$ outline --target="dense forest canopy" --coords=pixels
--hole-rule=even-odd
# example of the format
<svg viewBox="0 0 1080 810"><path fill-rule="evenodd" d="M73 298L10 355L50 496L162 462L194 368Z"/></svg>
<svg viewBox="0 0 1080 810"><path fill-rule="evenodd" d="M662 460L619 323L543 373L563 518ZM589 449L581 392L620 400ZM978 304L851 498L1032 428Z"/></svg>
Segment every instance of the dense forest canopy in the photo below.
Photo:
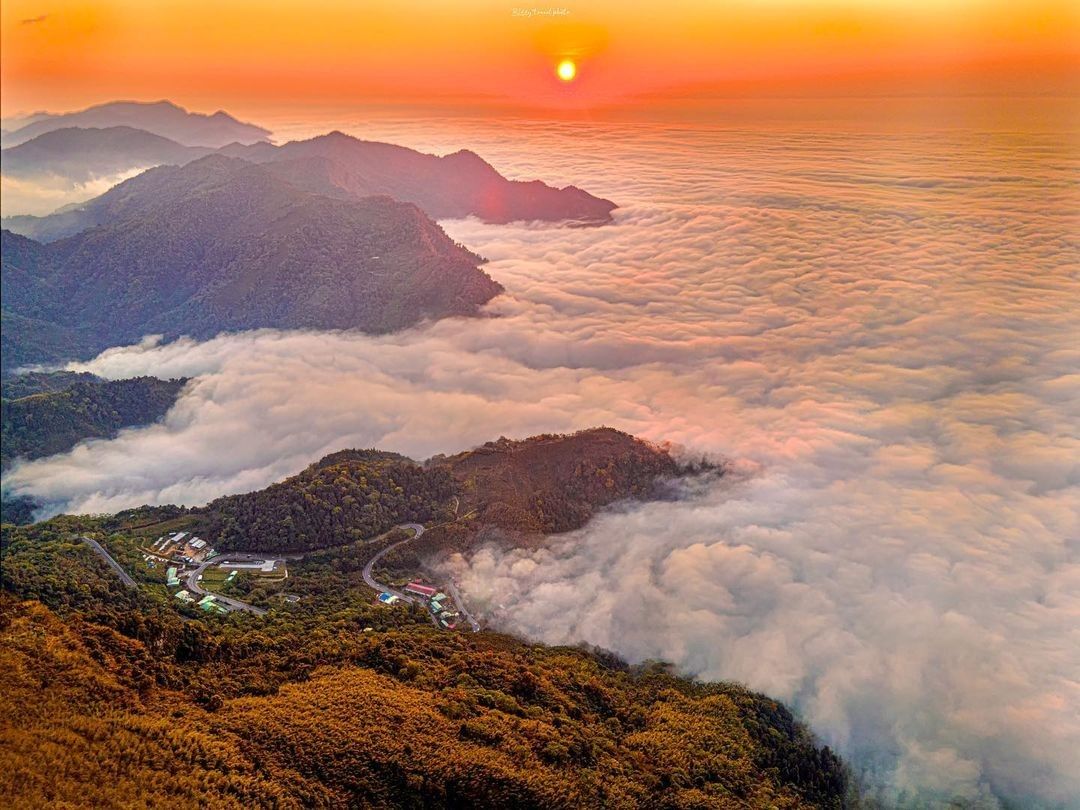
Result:
<svg viewBox="0 0 1080 810"><path fill-rule="evenodd" d="M174 403L185 383L185 379L163 380L147 377L118 380L103 380L90 375L59 372L55 374L36 373L5 378L2 389L2 448L0 456L5 464L16 458L34 459L69 450L82 440L90 438L111 438L122 428L151 423L161 419Z"/></svg>
<svg viewBox="0 0 1080 810"><path fill-rule="evenodd" d="M183 510L142 510L111 518L60 518L30 527L3 526L0 542L4 563L0 599L0 662L6 677L0 696L0 791L15 805L123 806L134 803L245 807L565 807L746 808L843 807L849 791L845 769L833 754L817 745L782 705L732 684L694 684L657 665L630 666L601 652L527 644L501 634L438 633L419 612L376 606L362 586L271 611L267 616L208 617L174 605L164 587L137 570L140 588L126 588L75 536L94 535L129 566L138 565L136 534L147 520L188 520ZM338 550L327 550L320 565L333 566Z"/></svg>
<svg viewBox="0 0 1080 810"><path fill-rule="evenodd" d="M29 371L3 377L0 381L0 392L5 399L18 399L36 394L66 390L77 382L100 382L101 378L87 372L59 371Z"/></svg>
<svg viewBox="0 0 1080 810"><path fill-rule="evenodd" d="M441 515L453 492L453 482L446 469L427 469L403 457L376 451L342 451L317 462L298 475L257 492L219 498L202 510L201 531L214 545L231 550L259 550L302 551L333 546L379 534L402 522L427 522Z"/></svg>
<svg viewBox="0 0 1080 810"><path fill-rule="evenodd" d="M658 479L678 475L681 467L667 450L612 428L597 428L566 435L549 434L518 441L503 438L466 452L432 460L431 464L450 468L463 498L462 509L477 511L477 523L526 532L555 533L581 527L598 508L623 499L655 496Z"/></svg>
<svg viewBox="0 0 1080 810"><path fill-rule="evenodd" d="M344 450L327 456L296 476L257 492L219 498L203 509L201 530L217 545L232 550L267 550L300 551L333 546L381 533L402 522L454 522L471 527L492 526L524 533L552 533L580 527L599 508L621 499L650 497L661 479L678 474L681 468L667 450L607 427L565 435L544 435L518 441L503 439L454 456L439 456L420 464L400 455L373 450Z"/></svg>

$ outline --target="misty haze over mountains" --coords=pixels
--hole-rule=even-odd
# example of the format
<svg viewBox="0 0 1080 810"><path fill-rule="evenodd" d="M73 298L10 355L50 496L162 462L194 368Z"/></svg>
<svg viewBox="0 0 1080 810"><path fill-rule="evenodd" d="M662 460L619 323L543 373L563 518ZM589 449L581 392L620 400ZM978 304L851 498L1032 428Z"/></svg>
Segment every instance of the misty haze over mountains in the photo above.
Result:
<svg viewBox="0 0 1080 810"><path fill-rule="evenodd" d="M557 189L538 181L509 181L476 154L465 149L440 157L391 144L365 141L337 132L276 147L265 140L266 131L240 124L220 112L208 120L215 120L214 137L206 133L207 117L185 112L166 102L151 105L111 104L78 113L42 118L9 135L2 154L5 177L57 181L76 187L94 179L168 163L183 163L207 155L209 142L226 155L267 164L269 169L308 191L349 199L383 194L418 205L434 218L473 216L492 222L523 220L569 220L589 224L609 222L615 203L597 198L573 186ZM13 217L9 210L4 226L28 236L49 233L30 217Z"/></svg>
<svg viewBox="0 0 1080 810"><path fill-rule="evenodd" d="M246 147L236 141L216 154L125 125L88 130L62 126L71 122L136 122L190 141L207 140L234 119L191 115L172 105L116 103L69 115L40 118L16 131L10 139L22 143L4 150L5 171L16 177L67 176L75 183L137 165L172 160L186 165L153 169L121 183L97 198L44 217L12 216L4 218L4 371L23 365L88 357L106 347L152 334L210 337L220 331L270 327L350 329L381 333L452 315L471 315L502 289L476 268L481 259L450 243L428 216L478 216L488 221L540 220L597 224L609 221L614 204L573 187L556 189L539 182L510 182L474 153L462 150L442 158L387 144L366 142L338 133L276 147L264 142ZM232 134L258 135L236 123Z"/></svg>
<svg viewBox="0 0 1080 810"><path fill-rule="evenodd" d="M181 164L205 155L214 150L208 147L185 146L170 139L128 126L115 126L102 128L84 128L70 127L51 130L28 141L1 151L4 176L28 180L54 178L65 181L74 188L98 178L118 175L132 170L164 164Z"/></svg>
<svg viewBox="0 0 1080 810"><path fill-rule="evenodd" d="M479 269L480 258L454 243L416 207L379 196L344 202L302 192L255 165L236 159L213 155L179 169L157 168L124 183L82 211L96 226L46 245L6 232L3 241L5 366L65 359L52 342L42 344L38 336L46 324L67 350L85 358L110 345L136 341L145 334L212 336L222 331L265 327L349 329L383 333L447 315L470 315L502 289Z"/></svg>
<svg viewBox="0 0 1080 810"><path fill-rule="evenodd" d="M184 145L216 148L232 143L251 143L266 140L271 133L266 129L239 121L223 111L207 114L190 112L171 102L163 100L156 102L117 101L99 105L75 112L57 114L39 113L3 132L0 142L4 148L13 147L55 130L73 128L95 128L130 127L169 139Z"/></svg>

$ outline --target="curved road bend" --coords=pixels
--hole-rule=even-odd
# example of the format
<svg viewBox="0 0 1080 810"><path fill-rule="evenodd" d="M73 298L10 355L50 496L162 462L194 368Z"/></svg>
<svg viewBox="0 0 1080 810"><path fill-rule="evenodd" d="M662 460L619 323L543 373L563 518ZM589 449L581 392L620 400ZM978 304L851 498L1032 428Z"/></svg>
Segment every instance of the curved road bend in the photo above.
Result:
<svg viewBox="0 0 1080 810"><path fill-rule="evenodd" d="M217 561L212 560L204 562L186 576L186 584L188 589L201 596L209 595L236 610L249 612L255 615L265 615L268 611L239 600L206 590L198 583L198 579L206 567Z"/></svg>
<svg viewBox="0 0 1080 810"><path fill-rule="evenodd" d="M86 544L100 556L118 575L124 584L129 587L137 588L137 584L127 573L96 540L88 537L80 537L79 539Z"/></svg>
<svg viewBox="0 0 1080 810"><path fill-rule="evenodd" d="M365 566L362 572L363 579L368 586L379 592L389 593L406 602L412 603L417 601L415 598L380 583L374 579L372 572L374 565L384 556L394 549L419 537L424 533L424 527L419 524L412 523L410 524L403 524L394 528L409 529L414 530L414 536L394 543L386 547L373 556Z"/></svg>
<svg viewBox="0 0 1080 810"><path fill-rule="evenodd" d="M383 549L372 558L363 569L363 578L366 584L377 591L389 593L406 602L413 603L420 601L415 598L383 584L374 579L372 572L374 565L385 555L396 548L424 534L424 527L419 524L404 524L396 528L411 529L415 531L414 536L397 542ZM479 624L466 608L455 583L450 579L447 589L458 610L470 623L473 632L478 632L480 628ZM432 620L438 625L433 616Z"/></svg>

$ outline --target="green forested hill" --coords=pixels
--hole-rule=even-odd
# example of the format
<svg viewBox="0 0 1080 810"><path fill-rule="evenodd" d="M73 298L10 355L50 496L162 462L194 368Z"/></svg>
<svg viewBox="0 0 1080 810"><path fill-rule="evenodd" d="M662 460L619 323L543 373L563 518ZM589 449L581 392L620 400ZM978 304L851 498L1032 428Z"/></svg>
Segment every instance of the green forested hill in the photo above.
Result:
<svg viewBox="0 0 1080 810"><path fill-rule="evenodd" d="M331 454L296 476L257 492L219 498L200 511L204 516L202 532L215 546L232 550L265 550L302 551L338 545L383 533L400 522L426 522L440 515L453 493L452 477L443 469L427 469L404 457L389 453L351 450Z"/></svg>
<svg viewBox="0 0 1080 810"><path fill-rule="evenodd" d="M307 607L281 608L264 617L180 615L160 585L125 590L102 562L71 536L91 532L115 551L128 544L122 519L60 518L32 527L4 527L0 547L4 560L0 606L0 663L6 682L0 694L0 790L10 806L393 807L781 808L845 806L848 789L844 767L827 749L819 748L782 705L732 684L694 684L657 665L630 667L607 654L530 644L502 635L437 632L420 614L372 605L368 591L330 609L314 598Z"/></svg>
<svg viewBox="0 0 1080 810"><path fill-rule="evenodd" d="M477 523L522 532L556 533L579 528L601 507L622 499L654 496L658 479L677 475L682 470L667 450L612 428L594 428L571 434L545 434L517 441L502 438L465 452L432 460L430 464L447 467L452 473L462 497L460 512L475 511Z"/></svg>
<svg viewBox="0 0 1080 810"><path fill-rule="evenodd" d="M154 422L163 417L175 401L186 380L163 380L147 377L110 381L98 379L88 375L72 375L61 373L52 381L53 375L27 375L26 379L16 377L4 382L2 407L2 461L6 463L18 457L33 459L69 450L85 438L110 438L121 428ZM9 392L22 394L38 385L42 391L8 399Z"/></svg>
<svg viewBox="0 0 1080 810"><path fill-rule="evenodd" d="M85 372L59 371L43 372L35 371L4 377L0 383L0 393L4 399L13 400L33 395L64 390L78 382L99 382L103 379L93 374Z"/></svg>
<svg viewBox="0 0 1080 810"><path fill-rule="evenodd" d="M236 551L244 549L298 551L329 547L378 534L400 523L470 516L465 526L487 525L520 532L545 533L565 531L582 526L597 509L620 499L649 497L662 477L677 475L679 466L666 450L607 427L563 435L545 435L517 441L502 439L456 455L435 457L421 465L400 455L372 450L345 450L327 456L296 476L257 492L219 498L198 511L203 515L202 531L216 546Z"/></svg>

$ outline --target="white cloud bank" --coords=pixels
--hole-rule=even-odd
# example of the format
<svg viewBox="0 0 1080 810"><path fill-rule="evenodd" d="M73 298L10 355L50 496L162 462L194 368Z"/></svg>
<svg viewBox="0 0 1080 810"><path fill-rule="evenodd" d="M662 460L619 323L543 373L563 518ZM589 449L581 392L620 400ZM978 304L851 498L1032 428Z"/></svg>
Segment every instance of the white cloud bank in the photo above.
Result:
<svg viewBox="0 0 1080 810"><path fill-rule="evenodd" d="M113 186L142 172L144 168L135 168L121 173L95 178L86 182L74 182L63 176L58 175L32 180L0 175L0 211L4 217L23 215L43 216L51 213L64 206L87 201L103 193Z"/></svg>
<svg viewBox="0 0 1080 810"><path fill-rule="evenodd" d="M632 132L597 128L525 130L519 140L495 136L478 147L509 173L571 179L625 204L614 227L592 230L448 223L452 235L493 260L487 270L510 291L491 305L492 319L451 321L377 340L353 334L264 332L111 350L84 367L111 378L142 374L195 377L164 423L13 469L4 485L87 512L145 503L200 503L222 493L250 490L291 474L324 453L350 446L377 446L422 457L494 438L607 424L742 461L749 473L691 501L651 504L602 518L540 552L487 551L452 561L470 597L505 628L551 642L591 641L634 659L662 658L704 678L737 679L790 703L893 803L939 802L947 795L992 808L1000 798L1035 807L1080 806L1080 354L1076 163L1067 138L979 134L917 135L691 131L642 127Z"/></svg>

